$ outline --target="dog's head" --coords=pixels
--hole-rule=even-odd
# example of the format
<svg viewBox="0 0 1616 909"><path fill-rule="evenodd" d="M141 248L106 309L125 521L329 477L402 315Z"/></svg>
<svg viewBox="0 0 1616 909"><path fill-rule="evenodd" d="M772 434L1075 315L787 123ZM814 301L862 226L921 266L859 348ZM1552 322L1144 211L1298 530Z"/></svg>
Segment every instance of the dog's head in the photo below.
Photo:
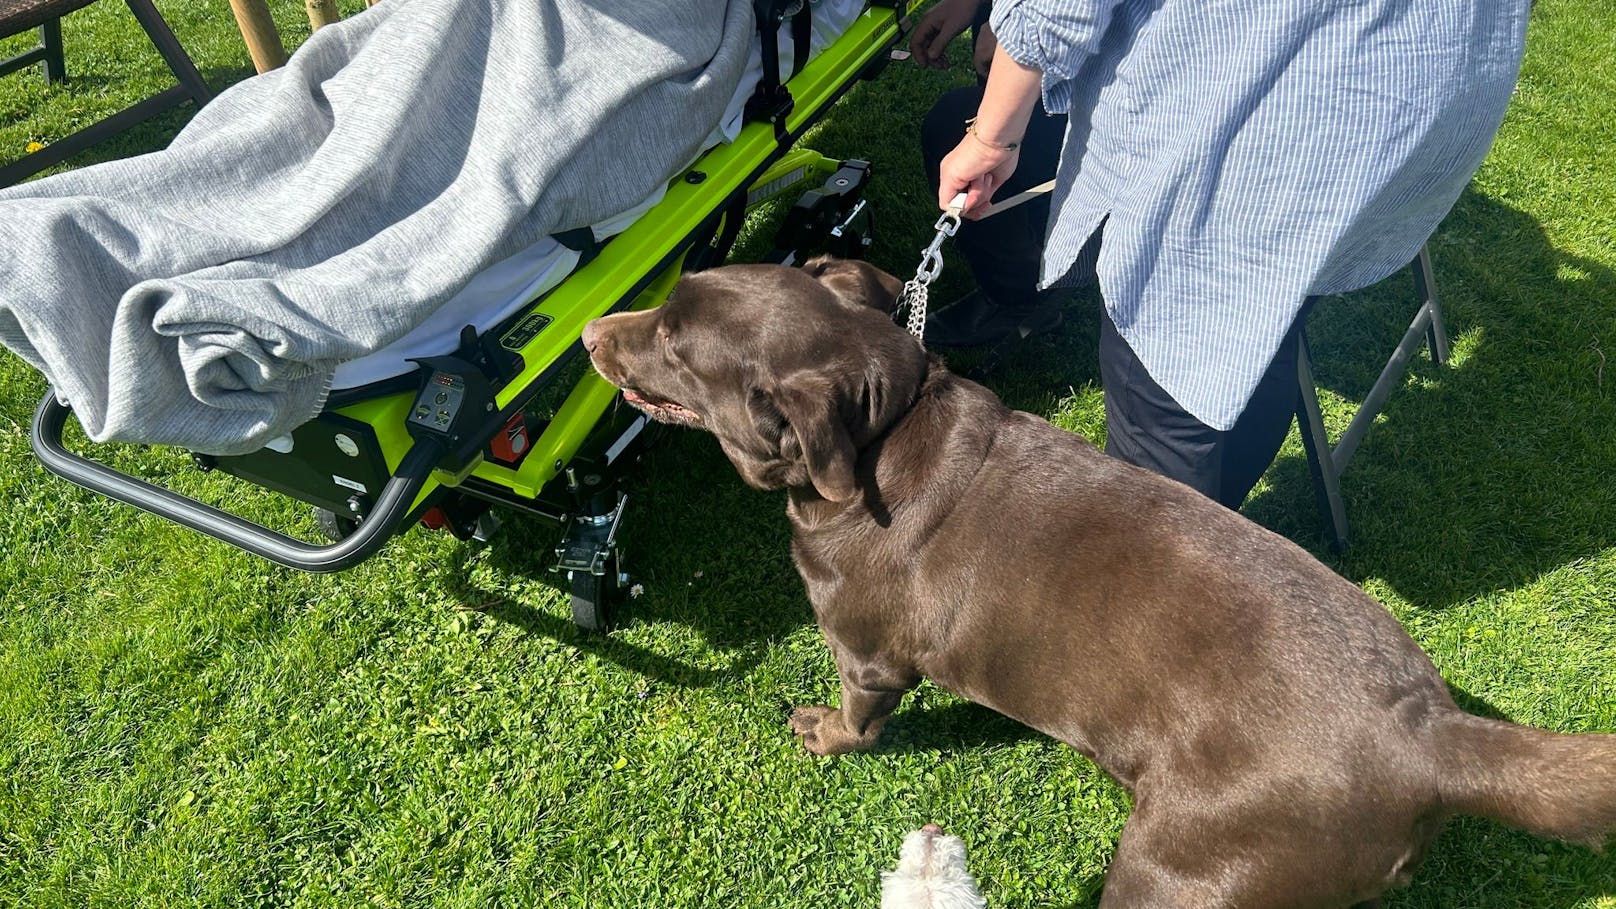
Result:
<svg viewBox="0 0 1616 909"><path fill-rule="evenodd" d="M966 847L958 837L945 834L939 825L929 824L906 835L901 848L900 860L896 870L882 873L882 909L982 909L986 904L966 866Z"/></svg>
<svg viewBox="0 0 1616 909"><path fill-rule="evenodd" d="M765 489L812 486L823 498L842 502L855 496L854 467L859 449L880 434L910 407L926 373L926 355L918 342L891 321L889 314L902 283L863 262L818 258L799 269L767 265L736 265L683 277L666 304L656 309L608 315L586 325L582 339L599 374L623 390L625 399L659 421L711 430L748 484Z"/></svg>

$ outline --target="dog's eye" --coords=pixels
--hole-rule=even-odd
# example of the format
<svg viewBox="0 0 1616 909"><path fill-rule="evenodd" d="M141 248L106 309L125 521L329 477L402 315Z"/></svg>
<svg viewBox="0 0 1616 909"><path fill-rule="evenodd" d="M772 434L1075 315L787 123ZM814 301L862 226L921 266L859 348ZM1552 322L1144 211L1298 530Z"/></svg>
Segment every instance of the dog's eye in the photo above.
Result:
<svg viewBox="0 0 1616 909"><path fill-rule="evenodd" d="M682 365L683 360L675 342L674 332L663 322L656 327L656 348L664 363L671 367L678 367Z"/></svg>

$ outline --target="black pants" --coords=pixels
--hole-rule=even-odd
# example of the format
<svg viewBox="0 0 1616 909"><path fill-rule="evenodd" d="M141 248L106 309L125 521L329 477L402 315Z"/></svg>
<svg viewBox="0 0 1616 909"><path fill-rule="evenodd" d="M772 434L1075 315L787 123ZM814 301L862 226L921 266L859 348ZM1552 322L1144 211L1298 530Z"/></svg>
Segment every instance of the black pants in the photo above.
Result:
<svg viewBox="0 0 1616 909"><path fill-rule="evenodd" d="M1013 306L1031 305L1036 289L1049 212L1049 201L1047 196L984 220L963 222L953 242L967 263L979 287L994 302ZM965 122L976 114L983 95L982 87L966 87L944 94L929 112L922 126L921 141L929 185L934 191L938 185L940 161L965 138ZM1048 117L1039 102L1022 142L1017 169L1009 181L994 194L996 199L1005 198L1053 178L1064 138L1066 117Z"/></svg>
<svg viewBox="0 0 1616 909"><path fill-rule="evenodd" d="M1273 460L1284 440L1298 406L1297 353L1298 336L1310 306L1304 306L1235 426L1226 431L1214 430L1188 413L1152 379L1107 314L1102 316L1099 356L1107 426L1106 453L1178 480L1236 511Z"/></svg>

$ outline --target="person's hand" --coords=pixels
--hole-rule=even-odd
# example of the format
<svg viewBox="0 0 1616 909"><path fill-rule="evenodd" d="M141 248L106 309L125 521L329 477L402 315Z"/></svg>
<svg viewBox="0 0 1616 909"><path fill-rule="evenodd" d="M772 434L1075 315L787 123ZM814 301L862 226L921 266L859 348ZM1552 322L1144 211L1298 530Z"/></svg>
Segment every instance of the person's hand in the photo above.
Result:
<svg viewBox="0 0 1616 909"><path fill-rule="evenodd" d="M982 215L997 189L1011 177L1017 165L1019 155L1018 150L995 148L969 132L954 150L945 157L940 164L938 207L945 210L960 192L968 193L962 216L974 220Z"/></svg>
<svg viewBox="0 0 1616 909"><path fill-rule="evenodd" d="M981 217L996 191L1008 181L1017 166L1019 144L1026 132L1040 92L1043 74L1040 69L1019 63L995 42L992 65L976 115L961 141L940 164L939 185L939 206L946 210L953 199L962 192L966 194L962 216L973 219Z"/></svg>
<svg viewBox="0 0 1616 909"><path fill-rule="evenodd" d="M998 44L990 25L984 24L978 31L973 57L973 61L976 72L983 80L988 77Z"/></svg>
<svg viewBox="0 0 1616 909"><path fill-rule="evenodd" d="M917 64L934 69L943 69L947 67L946 51L947 45L970 25L976 14L981 0L942 0L924 14L912 35L909 47Z"/></svg>

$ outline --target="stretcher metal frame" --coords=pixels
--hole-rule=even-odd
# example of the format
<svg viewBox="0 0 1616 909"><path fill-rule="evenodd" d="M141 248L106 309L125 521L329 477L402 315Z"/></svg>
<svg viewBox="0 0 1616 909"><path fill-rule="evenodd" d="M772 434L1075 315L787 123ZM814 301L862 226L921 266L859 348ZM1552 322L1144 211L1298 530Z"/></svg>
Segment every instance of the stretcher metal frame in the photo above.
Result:
<svg viewBox="0 0 1616 909"><path fill-rule="evenodd" d="M290 452L270 449L239 457L192 456L200 469L223 471L316 506L330 543L310 543L128 474L69 449L62 440L71 410L48 391L35 410L31 447L47 470L87 489L170 520L283 566L318 573L346 570L378 552L392 537L420 522L468 537L488 530L487 506L498 503L549 519L565 528L557 563L572 582L574 621L588 630L604 629L608 591L623 577L616 567L615 540L624 502L616 477L644 437L645 417L613 405L618 390L587 369L543 425L526 426L524 409L582 353L580 334L588 321L609 312L660 306L683 272L722 263L748 209L793 192L801 194L776 239L775 261L790 262L815 247L853 256L868 244L863 188L869 177L868 163L835 161L793 145L855 83L878 75L907 28L903 0L873 1L837 40L786 80L774 56L777 31L807 6L802 0L754 0L764 44L765 75L748 113L757 114L731 144L714 147L671 184L664 199L624 232L585 254L586 261L558 286L485 333L465 328L456 353L414 361L420 368L400 378L333 393L323 413L292 433Z"/></svg>

